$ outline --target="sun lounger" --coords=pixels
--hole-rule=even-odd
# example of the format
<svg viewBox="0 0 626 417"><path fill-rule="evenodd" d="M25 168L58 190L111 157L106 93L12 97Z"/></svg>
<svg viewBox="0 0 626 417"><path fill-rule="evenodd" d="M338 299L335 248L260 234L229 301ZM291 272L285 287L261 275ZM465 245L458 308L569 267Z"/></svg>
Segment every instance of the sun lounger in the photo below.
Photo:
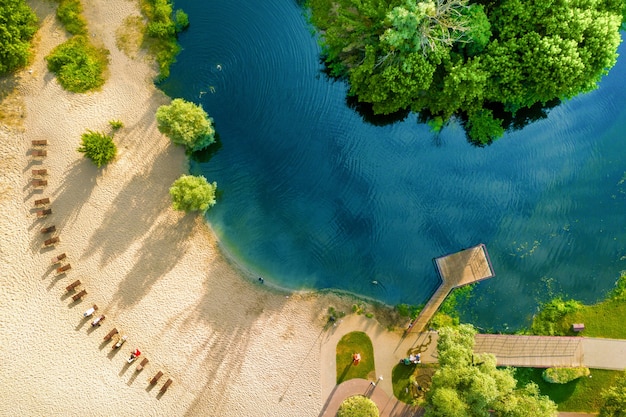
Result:
<svg viewBox="0 0 626 417"><path fill-rule="evenodd" d="M159 379L160 379L164 372L160 371L150 380L150 385L152 385L156 384Z"/></svg>
<svg viewBox="0 0 626 417"><path fill-rule="evenodd" d="M46 146L47 144L47 140L32 140L32 145L35 146Z"/></svg>
<svg viewBox="0 0 626 417"><path fill-rule="evenodd" d="M57 274L60 274L66 272L71 269L71 265L69 263L61 267L57 268Z"/></svg>
<svg viewBox="0 0 626 417"><path fill-rule="evenodd" d="M72 297L73 301L76 301L80 299L85 295L87 294L86 290L83 289L78 293L73 296Z"/></svg>
<svg viewBox="0 0 626 417"><path fill-rule="evenodd" d="M103 339L106 341L110 340L114 335L118 333L118 330L115 328L114 328L106 335L105 335Z"/></svg>
<svg viewBox="0 0 626 417"><path fill-rule="evenodd" d="M32 152L32 156L37 157L46 157L47 155L47 151L45 150L33 150Z"/></svg>
<svg viewBox="0 0 626 417"><path fill-rule="evenodd" d="M34 204L35 206L46 205L50 203L50 199L48 198L42 198L44 199L39 199L34 201Z"/></svg>
<svg viewBox="0 0 626 417"><path fill-rule="evenodd" d="M51 261L52 264L56 264L67 257L65 252L60 254L52 258Z"/></svg>
<svg viewBox="0 0 626 417"><path fill-rule="evenodd" d="M66 287L66 291L69 292L74 290L77 286L81 284L81 281L79 280L77 280L75 281Z"/></svg>
<svg viewBox="0 0 626 417"><path fill-rule="evenodd" d="M161 393L164 393L172 383L173 382L171 378L168 378L168 379L165 383L160 390Z"/></svg>
<svg viewBox="0 0 626 417"><path fill-rule="evenodd" d="M47 186L47 180L37 179L35 179L31 181L32 186L35 187L43 187Z"/></svg>
<svg viewBox="0 0 626 417"><path fill-rule="evenodd" d="M35 176L42 176L47 175L47 169L33 169L32 171L32 175Z"/></svg>
<svg viewBox="0 0 626 417"><path fill-rule="evenodd" d="M140 372L139 371L143 370L143 369L148 362L149 362L147 358L143 358L141 362L137 365L136 370L136 371Z"/></svg>
<svg viewBox="0 0 626 417"><path fill-rule="evenodd" d="M53 226L46 227L41 229L41 233L44 234L52 233L56 231L56 226L53 225Z"/></svg>
<svg viewBox="0 0 626 417"><path fill-rule="evenodd" d="M37 217L44 217L52 213L52 209L51 208L47 208L49 209L40 210L36 212Z"/></svg>
<svg viewBox="0 0 626 417"><path fill-rule="evenodd" d="M44 246L51 246L56 244L60 242L60 238L58 237L54 237L49 239L48 239L44 241Z"/></svg>

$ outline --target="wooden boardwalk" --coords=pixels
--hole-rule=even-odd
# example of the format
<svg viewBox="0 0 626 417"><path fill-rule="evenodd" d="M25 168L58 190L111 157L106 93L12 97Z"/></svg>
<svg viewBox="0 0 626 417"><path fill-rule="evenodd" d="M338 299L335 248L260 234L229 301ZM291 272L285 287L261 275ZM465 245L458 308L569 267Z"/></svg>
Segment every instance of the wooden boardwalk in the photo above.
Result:
<svg viewBox="0 0 626 417"><path fill-rule="evenodd" d="M484 244L479 245L463 250L459 252L434 259L433 261L441 281L440 285L422 310L419 315L411 324L410 331L418 332L422 332L452 289L490 278L495 276L486 248Z"/></svg>
<svg viewBox="0 0 626 417"><path fill-rule="evenodd" d="M584 359L583 338L577 337L533 336L485 334L476 334L475 339L474 353L491 353L496 356L498 366L533 367L537 368L560 367L575 367L584 365Z"/></svg>

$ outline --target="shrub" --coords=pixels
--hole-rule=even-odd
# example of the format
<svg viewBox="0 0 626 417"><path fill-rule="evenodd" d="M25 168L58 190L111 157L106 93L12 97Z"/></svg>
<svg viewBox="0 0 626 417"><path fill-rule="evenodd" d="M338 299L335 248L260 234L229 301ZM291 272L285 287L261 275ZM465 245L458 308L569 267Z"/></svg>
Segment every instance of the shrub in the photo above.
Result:
<svg viewBox="0 0 626 417"><path fill-rule="evenodd" d="M111 127L115 130L117 130L123 127L124 127L124 123L122 121L118 120L110 120L109 123Z"/></svg>
<svg viewBox="0 0 626 417"><path fill-rule="evenodd" d="M538 335L562 335L566 333L567 326L564 327L560 320L567 314L580 310L583 306L580 302L573 300L569 300L565 301L560 298L555 298L544 305L541 311L533 320L531 328L531 333Z"/></svg>
<svg viewBox="0 0 626 417"><path fill-rule="evenodd" d="M175 144L184 145L189 152L201 150L207 147L215 141L215 131L212 126L212 120L208 116L201 106L181 99L174 99L170 105L163 105L157 110L156 117L158 124L158 129L172 140Z"/></svg>
<svg viewBox="0 0 626 417"><path fill-rule="evenodd" d="M355 396L349 397L342 402L337 413L337 417L379 417L379 410L375 403L370 399L361 395L357 395Z"/></svg>
<svg viewBox="0 0 626 417"><path fill-rule="evenodd" d="M188 28L189 26L189 20L188 16L183 10L179 9L178 8L175 12L174 21L176 32L180 32Z"/></svg>
<svg viewBox="0 0 626 417"><path fill-rule="evenodd" d="M90 44L88 40L85 36L74 36L67 41L57 46L46 58L48 65L48 69L56 74L60 83L64 89L74 92L83 92L97 88L103 85L105 81L103 74L107 67L108 61L108 51L103 48L98 48Z"/></svg>
<svg viewBox="0 0 626 417"><path fill-rule="evenodd" d="M575 367L573 368L549 368L545 370L542 374L544 380L550 383L561 384L565 384L581 377L585 377L590 375L590 370L586 367Z"/></svg>
<svg viewBox="0 0 626 417"><path fill-rule="evenodd" d="M204 176L183 175L173 183L169 191L172 198L174 210L187 211L200 211L204 212L216 203L215 194L217 187L217 182L209 183Z"/></svg>
<svg viewBox="0 0 626 417"><path fill-rule="evenodd" d="M87 34L87 25L85 20L82 15L83 8L80 0L61 0L56 13L57 16L68 32L74 35L82 35Z"/></svg>
<svg viewBox="0 0 626 417"><path fill-rule="evenodd" d="M37 17L24 0L9 0L1 2L0 11L0 75L3 75L27 64L30 57L30 40L37 30Z"/></svg>
<svg viewBox="0 0 626 417"><path fill-rule="evenodd" d="M117 149L112 137L100 132L94 132L89 130L81 136L81 145L78 149L79 152L84 153L86 157L90 159L99 167L108 163L114 159L116 155Z"/></svg>

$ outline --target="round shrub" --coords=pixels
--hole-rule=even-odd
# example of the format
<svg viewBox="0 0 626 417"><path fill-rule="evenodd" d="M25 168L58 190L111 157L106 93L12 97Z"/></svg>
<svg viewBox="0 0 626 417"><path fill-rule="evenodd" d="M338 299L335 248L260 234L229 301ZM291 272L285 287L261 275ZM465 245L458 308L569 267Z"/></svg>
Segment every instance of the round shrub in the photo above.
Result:
<svg viewBox="0 0 626 417"><path fill-rule="evenodd" d="M103 48L98 48L90 44L87 36L74 36L67 41L59 45L46 57L48 69L56 74L59 82L64 89L73 92L85 92L100 87L105 83L104 74L108 64L108 51Z"/></svg>
<svg viewBox="0 0 626 417"><path fill-rule="evenodd" d="M78 149L79 152L84 153L86 157L90 159L99 167L108 163L115 158L117 149L112 137L100 132L94 132L89 130L81 136L81 145Z"/></svg>
<svg viewBox="0 0 626 417"><path fill-rule="evenodd" d="M156 116L159 131L169 137L173 143L185 146L189 152L202 150L212 144L215 140L215 131L212 125L212 120L203 109L202 106L180 99L173 99L170 105L164 105L159 107L157 111Z"/></svg>
<svg viewBox="0 0 626 417"><path fill-rule="evenodd" d="M182 211L200 211L204 212L216 203L215 194L217 187L217 182L209 183L204 176L183 175L173 183L169 191L172 198L174 209Z"/></svg>
<svg viewBox="0 0 626 417"><path fill-rule="evenodd" d="M590 370L586 367L576 367L572 368L549 368L545 370L542 375L544 380L550 383L565 384L581 377L585 377L590 375Z"/></svg>
<svg viewBox="0 0 626 417"><path fill-rule="evenodd" d="M370 399L361 395L358 395L349 397L343 401L338 410L337 417L379 417L379 410L375 403Z"/></svg>

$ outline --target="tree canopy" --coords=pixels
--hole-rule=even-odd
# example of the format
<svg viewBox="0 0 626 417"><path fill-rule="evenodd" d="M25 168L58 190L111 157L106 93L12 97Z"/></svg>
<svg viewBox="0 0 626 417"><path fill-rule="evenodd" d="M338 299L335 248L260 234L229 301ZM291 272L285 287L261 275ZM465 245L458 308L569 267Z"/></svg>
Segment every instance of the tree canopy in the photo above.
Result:
<svg viewBox="0 0 626 417"><path fill-rule="evenodd" d="M473 354L475 329L470 325L461 325L456 328L440 328L437 349L440 367L433 376L431 388L428 393L425 417L480 417L489 415L489 410L493 410L498 417L556 417L557 406L547 397L541 396L536 384L531 383L522 388L517 388L512 368L500 369L496 367L496 358L490 354Z"/></svg>
<svg viewBox="0 0 626 417"><path fill-rule="evenodd" d="M600 410L599 417L626 417L626 373L617 380L615 385L609 388L602 393L602 398L604 402Z"/></svg>
<svg viewBox="0 0 626 417"><path fill-rule="evenodd" d="M3 75L27 64L30 56L30 41L37 29L37 17L24 0L5 0L0 3L0 75Z"/></svg>
<svg viewBox="0 0 626 417"><path fill-rule="evenodd" d="M94 132L89 130L81 136L81 145L77 150L93 161L98 167L100 167L107 164L115 158L117 151L117 149L112 137L100 132Z"/></svg>
<svg viewBox="0 0 626 417"><path fill-rule="evenodd" d="M510 121L517 113L535 105L548 106L556 100L566 99L594 89L600 79L616 62L618 45L621 41L619 30L625 8L622 0L317 0L310 0L311 20L321 33L324 58L332 75L346 79L350 85L350 93L361 102L370 103L375 114L388 114L408 109L419 112L430 118L448 119L456 115L463 121L469 138L478 143L487 143L503 134L506 128L513 126Z"/></svg>
<svg viewBox="0 0 626 417"><path fill-rule="evenodd" d="M170 105L164 105L158 108L156 115L159 130L170 138L175 144L184 145L188 151L197 151L205 148L212 144L215 140L215 131L212 125L212 120L203 109L201 106L181 99L174 99Z"/></svg>
<svg viewBox="0 0 626 417"><path fill-rule="evenodd" d="M217 187L217 182L209 183L204 176L183 175L171 185L169 192L172 198L173 206L174 210L187 211L199 211L204 212L216 203L215 195Z"/></svg>

